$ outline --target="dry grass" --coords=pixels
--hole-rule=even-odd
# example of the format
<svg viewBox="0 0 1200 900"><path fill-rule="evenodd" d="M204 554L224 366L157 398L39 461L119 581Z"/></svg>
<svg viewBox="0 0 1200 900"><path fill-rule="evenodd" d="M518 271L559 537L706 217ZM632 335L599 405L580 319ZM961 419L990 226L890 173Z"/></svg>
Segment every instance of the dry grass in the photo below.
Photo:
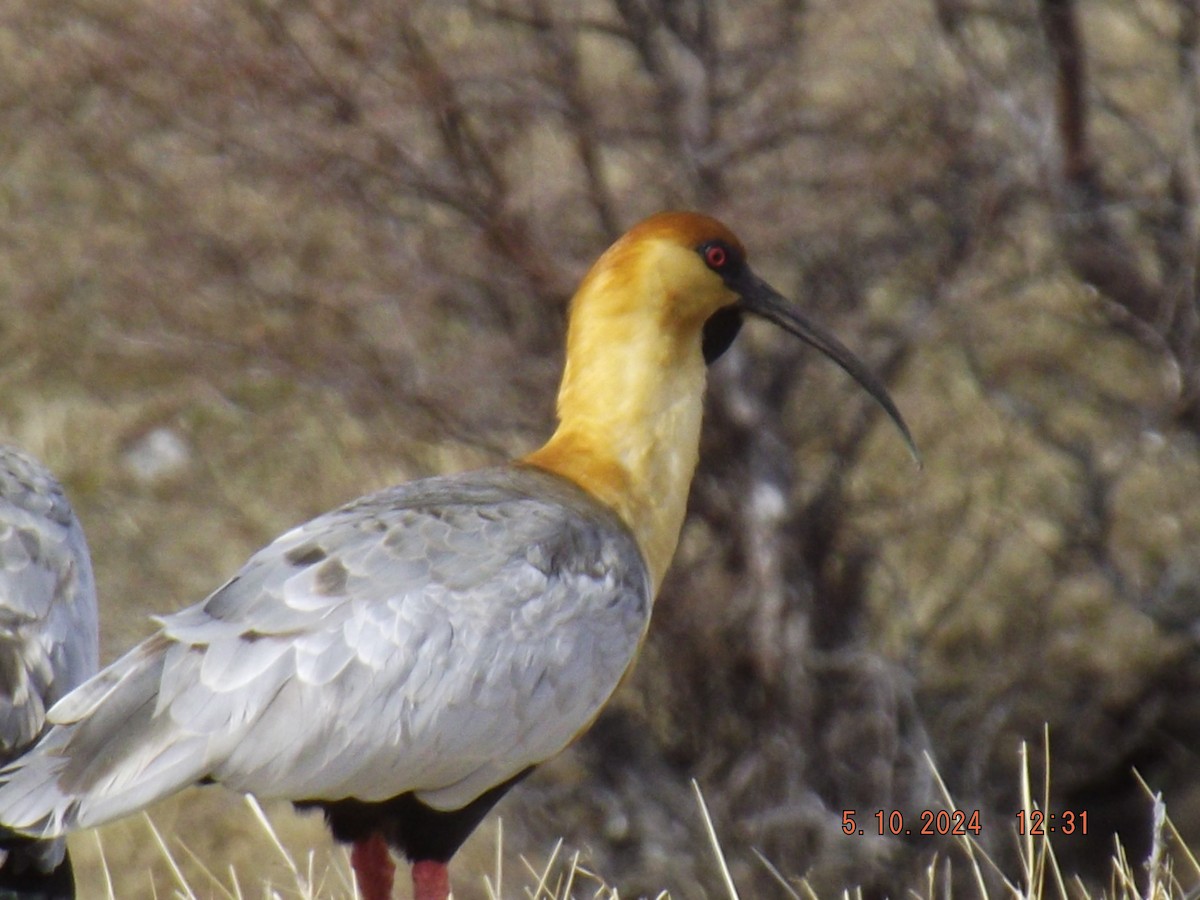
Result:
<svg viewBox="0 0 1200 900"><path fill-rule="evenodd" d="M1119 842L1114 843L1109 889L1098 891L1062 873L1051 834L1013 834L1020 862L1019 878L1011 878L978 839L969 833L957 838L951 854L944 859L934 858L927 867L924 891L910 890L910 900L1002 900L1179 900L1196 897L1189 885L1200 882L1200 861L1185 843L1167 813L1165 800L1142 782L1154 813L1150 856L1144 860L1131 860ZM273 847L275 866L285 874L266 879L231 866L224 877L210 869L181 835L165 836L148 814L140 819L175 882L168 895L175 900L359 900L346 848L300 855L281 838L270 816L252 796L243 800L265 846ZM475 886L462 888L471 878L456 864L457 897L477 897L481 900L620 900L619 888L588 866L580 850L568 850L560 839L541 862L518 854L515 874L505 869L513 864L506 850L502 819L494 827L492 871L477 873ZM709 846L696 851L712 855L720 876L712 888L714 898L742 900L699 783L691 783ZM1036 794L1033 786L1028 744L1021 747L1020 808L1026 813L1049 808L1051 793L1048 773ZM757 850L756 859L788 900L821 900L821 896L804 877L789 878ZM99 832L94 836L107 900L118 898ZM952 868L961 866L971 873L972 889L950 888ZM927 759L948 809L960 808L931 760ZM843 890L840 900L864 900L862 888ZM408 896L403 867L397 873L402 898ZM671 900L671 893L664 891L644 900ZM1049 773L1049 752L1045 752L1042 771ZM153 897L165 896L155 887Z"/></svg>
<svg viewBox="0 0 1200 900"><path fill-rule="evenodd" d="M1120 842L1115 840L1111 862L1111 880L1107 890L1099 892L1075 878L1067 877L1060 867L1052 835L1047 830L1040 834L1014 832L1020 864L1020 878L1014 881L975 837L969 834L957 838L957 848L972 873L980 900L989 900L999 894L990 884L993 880L1000 884L999 896L1031 900L1165 900L1195 896L1192 886L1200 877L1200 862L1182 839L1167 813L1163 797L1142 783L1154 812L1149 857L1144 860L1131 860ZM1029 822L1031 812L1051 810L1050 759L1047 738L1041 768L1046 774L1039 793L1034 793L1028 744L1021 745L1020 808ZM929 867L927 900L947 896L938 886L938 864L936 860ZM931 760L930 764L948 808L959 808ZM1182 864L1188 872L1182 877L1176 873L1176 864Z"/></svg>
<svg viewBox="0 0 1200 900"><path fill-rule="evenodd" d="M174 882L166 896L183 900L218 898L225 900L353 900L360 898L351 871L348 849L340 847L331 852L310 851L301 856L284 843L270 817L252 796L243 798L251 818L258 827L261 844L274 849L273 867L283 874L266 878L258 874L241 871L231 865L224 876L210 868L178 833L166 836L147 813L139 821L147 832ZM516 896L531 900L566 900L572 898L595 900L619 900L618 890L585 865L580 850L567 852L560 840L542 862L520 855L516 860L519 870L515 875L506 872L502 819L495 822L493 871L479 875L476 887L459 894L493 900ZM99 831L93 833L105 898L113 900L125 895L117 892ZM401 896L408 896L403 866L398 873ZM150 888L154 897L163 896L159 887ZM665 891L653 900L668 900ZM456 880L469 881L460 872ZM737 897L730 882L730 897Z"/></svg>

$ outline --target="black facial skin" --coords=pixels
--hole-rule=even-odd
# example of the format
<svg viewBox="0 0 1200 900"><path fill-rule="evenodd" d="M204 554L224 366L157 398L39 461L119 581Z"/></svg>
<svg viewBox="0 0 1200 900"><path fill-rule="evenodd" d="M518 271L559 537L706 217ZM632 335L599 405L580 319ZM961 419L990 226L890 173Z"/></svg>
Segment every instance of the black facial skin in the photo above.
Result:
<svg viewBox="0 0 1200 900"><path fill-rule="evenodd" d="M702 350L705 363L710 365L726 352L740 331L743 321L743 314L738 306L734 305L718 310L705 322L702 339ZM744 274L746 266L743 256L737 249L718 239L698 246L697 252L709 267L722 277L727 286L737 291L737 282Z"/></svg>
<svg viewBox="0 0 1200 900"><path fill-rule="evenodd" d="M729 348L738 334L743 324L743 314L737 306L726 306L715 313L704 323L702 335L702 352L706 364L711 365Z"/></svg>

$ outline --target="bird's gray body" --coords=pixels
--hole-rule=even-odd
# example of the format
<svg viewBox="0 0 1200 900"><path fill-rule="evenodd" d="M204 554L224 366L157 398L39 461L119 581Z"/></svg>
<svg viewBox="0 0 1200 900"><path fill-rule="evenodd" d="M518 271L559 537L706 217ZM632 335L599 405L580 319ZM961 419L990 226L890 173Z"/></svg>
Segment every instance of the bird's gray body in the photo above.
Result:
<svg viewBox="0 0 1200 900"><path fill-rule="evenodd" d="M616 515L563 478L528 467L510 466L456 476L424 479L368 496L289 531L252 557L239 573L202 603L160 620L161 630L57 704L49 715L55 726L35 750L0 774L0 822L30 834L56 834L109 821L201 779L267 798L381 801L408 792L433 809L452 810L561 750L593 720L628 668L648 625L652 596L651 579L633 537Z"/></svg>
<svg viewBox="0 0 1200 900"><path fill-rule="evenodd" d="M84 533L58 482L40 463L17 449L0 445L0 761L10 762L33 743L46 726L46 709L98 670L98 629L94 579ZM63 859L63 841L49 841L16 849L44 869L53 869Z"/></svg>

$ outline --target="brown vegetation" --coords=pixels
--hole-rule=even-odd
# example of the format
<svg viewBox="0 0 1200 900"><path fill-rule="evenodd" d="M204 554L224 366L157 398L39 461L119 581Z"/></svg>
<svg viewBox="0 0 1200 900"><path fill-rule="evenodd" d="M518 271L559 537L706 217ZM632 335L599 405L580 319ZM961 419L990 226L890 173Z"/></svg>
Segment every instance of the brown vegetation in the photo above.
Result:
<svg viewBox="0 0 1200 900"><path fill-rule="evenodd" d="M627 895L718 896L688 778L699 778L738 882L749 897L780 891L751 849L826 892L857 884L895 894L923 873L937 842L843 836L842 810L917 812L941 801L921 754L931 752L961 807L981 810L984 843L1011 862L1018 746L1049 723L1055 763L1053 808L1089 811L1089 834L1057 845L1064 870L1104 883L1116 829L1135 859L1148 838L1150 810L1130 768L1161 790L1186 839L1200 839L1200 629L1200 384L1196 297L1200 239L1200 15L1193 0L756 0L740 4L682 0L65 0L7 0L0 12L0 434L40 454L65 480L93 544L109 659L148 630L146 616L197 601L267 539L306 517L380 485L527 451L550 430L565 303L587 264L626 225L662 207L696 207L725 219L747 243L757 268L885 373L925 455L916 473L894 432L843 373L794 343L753 328L714 370L702 464L684 540L635 679L588 738L505 802L506 846L545 848L565 834ZM219 873L254 826L238 800L209 789L157 809L154 816ZM135 897L154 848L139 821L106 831L108 859ZM322 841L319 822L279 823L299 847Z"/></svg>

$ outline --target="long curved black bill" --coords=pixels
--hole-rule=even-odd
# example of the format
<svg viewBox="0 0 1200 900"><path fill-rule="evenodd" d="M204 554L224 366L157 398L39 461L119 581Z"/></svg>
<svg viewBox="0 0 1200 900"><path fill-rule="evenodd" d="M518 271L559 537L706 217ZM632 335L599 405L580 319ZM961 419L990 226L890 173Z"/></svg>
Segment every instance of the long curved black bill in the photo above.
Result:
<svg viewBox="0 0 1200 900"><path fill-rule="evenodd" d="M855 379L880 405L896 425L917 465L921 466L920 454L908 427L884 385L859 358L836 338L798 311L777 291L747 268L732 286L741 296L743 310L766 319L813 346L829 357Z"/></svg>

